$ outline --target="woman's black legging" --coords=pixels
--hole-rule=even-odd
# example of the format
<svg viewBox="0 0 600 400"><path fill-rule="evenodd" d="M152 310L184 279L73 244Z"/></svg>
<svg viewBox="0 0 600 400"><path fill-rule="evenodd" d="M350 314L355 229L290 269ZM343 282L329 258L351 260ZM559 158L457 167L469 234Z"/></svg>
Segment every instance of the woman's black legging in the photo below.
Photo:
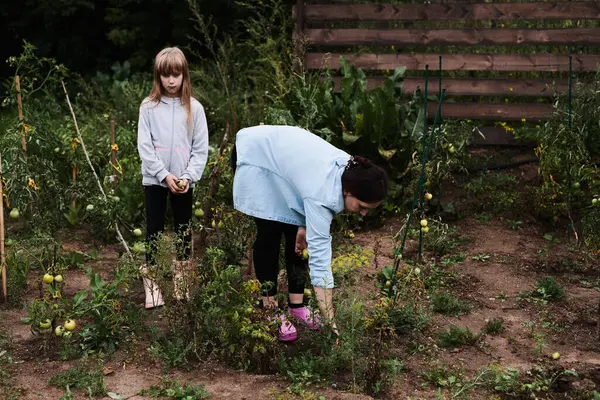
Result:
<svg viewBox="0 0 600 400"><path fill-rule="evenodd" d="M287 224L280 222L255 218L257 230L256 238L253 249L253 254L256 276L264 289L263 296L274 296L277 292L277 278L279 270L279 261L281 242L281 236L285 238L284 251L288 282L288 292L291 294L303 294L307 278L307 266L305 260L295 252L295 243L298 226Z"/></svg>

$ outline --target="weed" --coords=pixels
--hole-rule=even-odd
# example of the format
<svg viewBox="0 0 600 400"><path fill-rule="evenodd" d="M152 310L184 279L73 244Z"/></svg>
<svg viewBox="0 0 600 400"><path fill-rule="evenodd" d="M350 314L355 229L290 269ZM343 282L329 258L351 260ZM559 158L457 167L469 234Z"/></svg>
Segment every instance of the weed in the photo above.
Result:
<svg viewBox="0 0 600 400"><path fill-rule="evenodd" d="M86 390L90 396L100 396L106 394L106 387L105 385L102 371L98 370L94 371L85 371L84 369L77 367L73 367L66 371L61 372L49 379L49 383L54 386L67 390L75 388Z"/></svg>
<svg viewBox="0 0 600 400"><path fill-rule="evenodd" d="M389 318L390 322L394 327L397 334L404 334L417 333L423 331L427 326L430 320L429 314L427 316L426 310L423 306L417 305L415 301L411 303L392 308L389 312Z"/></svg>
<svg viewBox="0 0 600 400"><path fill-rule="evenodd" d="M458 281L459 276L456 271L448 270L442 268L435 264L432 264L429 268L428 273L424 275L424 285L425 289L430 290L435 290L452 284Z"/></svg>
<svg viewBox="0 0 600 400"><path fill-rule="evenodd" d="M174 367L185 367L188 363L188 356L193 347L194 343L186 340L182 337L176 336L171 339L165 336L163 336L151 344L151 345L148 351L152 357L162 360L165 368Z"/></svg>
<svg viewBox="0 0 600 400"><path fill-rule="evenodd" d="M456 316L467 314L472 310L472 305L469 303L460 299L459 299L448 293L443 292L441 293L437 293L432 295L431 299L433 311L440 313L445 315Z"/></svg>
<svg viewBox="0 0 600 400"><path fill-rule="evenodd" d="M516 220L506 219L506 223L510 230L518 230L522 229L523 222L519 220Z"/></svg>
<svg viewBox="0 0 600 400"><path fill-rule="evenodd" d="M489 213L485 212L481 212L476 214L475 215L475 219L479 222L483 224L485 224L489 223L491 219L491 215Z"/></svg>
<svg viewBox="0 0 600 400"><path fill-rule="evenodd" d="M179 382L172 380L164 380L161 386L152 385L148 390L144 389L137 393L141 396L149 396L155 398L167 398L173 400L194 400L205 399L211 396L205 389L203 385L196 385L185 383L182 386Z"/></svg>
<svg viewBox="0 0 600 400"><path fill-rule="evenodd" d="M462 262L465 260L465 256L462 252L457 254L443 257L440 263L442 265L448 267Z"/></svg>
<svg viewBox="0 0 600 400"><path fill-rule="evenodd" d="M494 172L495 173L483 173L465 185L466 192L475 196L482 212L491 212L500 213L509 211L515 208L518 198L516 177L512 175Z"/></svg>
<svg viewBox="0 0 600 400"><path fill-rule="evenodd" d="M489 366L485 380L489 386L493 388L495 391L504 393L508 395L515 395L519 392L521 384L520 383L520 378L518 369L509 366L507 367L503 366L498 363L494 363Z"/></svg>
<svg viewBox="0 0 600 400"><path fill-rule="evenodd" d="M533 301L542 303L544 305L551 301L555 302L564 300L566 298L563 287L551 277L546 277L538 280L536 290L520 292L517 296L517 300L520 302L525 301Z"/></svg>
<svg viewBox="0 0 600 400"><path fill-rule="evenodd" d="M481 254L475 255L471 257L473 259L471 260L477 261L484 262L488 261L491 257L489 254L483 253Z"/></svg>
<svg viewBox="0 0 600 400"><path fill-rule="evenodd" d="M424 245L427 250L438 256L442 256L446 254L454 252L457 248L460 242L460 236L455 228L451 227L439 221L431 220L430 223L430 230L424 237Z"/></svg>
<svg viewBox="0 0 600 400"><path fill-rule="evenodd" d="M471 345L475 344L478 338L469 328L459 328L455 326L452 326L447 330L439 333L437 342L440 347L458 347L464 345Z"/></svg>
<svg viewBox="0 0 600 400"><path fill-rule="evenodd" d="M554 278L550 277L546 277L538 280L538 285L536 291L537 296L552 301L559 301L564 300L565 296L564 289Z"/></svg>
<svg viewBox="0 0 600 400"><path fill-rule="evenodd" d="M462 375L460 371L453 371L445 365L437 366L430 369L421 373L421 374L425 381L434 386L439 387L447 388L453 386L460 386L462 381Z"/></svg>
<svg viewBox="0 0 600 400"><path fill-rule="evenodd" d="M504 320L501 318L493 318L495 319L488 320L485 325L484 332L491 335L497 335L505 331L506 329L504 325Z"/></svg>
<svg viewBox="0 0 600 400"><path fill-rule="evenodd" d="M10 335L2 333L0 336L0 390L8 400L15 400L21 397L20 390L13 387L12 373L14 368L13 358L10 350L12 345Z"/></svg>

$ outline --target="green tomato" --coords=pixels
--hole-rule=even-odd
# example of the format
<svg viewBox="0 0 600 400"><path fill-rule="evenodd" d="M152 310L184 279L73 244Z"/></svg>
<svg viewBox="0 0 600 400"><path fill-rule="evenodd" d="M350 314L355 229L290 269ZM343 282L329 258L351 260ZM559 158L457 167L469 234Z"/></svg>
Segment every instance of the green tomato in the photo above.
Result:
<svg viewBox="0 0 600 400"><path fill-rule="evenodd" d="M137 228L133 230L133 234L137 237L141 237L143 233L142 233L141 229Z"/></svg>
<svg viewBox="0 0 600 400"><path fill-rule="evenodd" d="M65 332L65 328L61 325L60 325L56 327L54 332L57 337L59 337L63 336L64 332Z"/></svg>
<svg viewBox="0 0 600 400"><path fill-rule="evenodd" d="M54 276L54 281L58 283L62 283L64 280L63 276L59 274L59 275Z"/></svg>
<svg viewBox="0 0 600 400"><path fill-rule="evenodd" d="M308 260L309 258L309 254L307 248L306 248L304 249L303 249L302 253L302 257L304 260Z"/></svg>
<svg viewBox="0 0 600 400"><path fill-rule="evenodd" d="M54 276L52 274L48 273L46 273L43 277L43 282L49 284L51 284L54 280Z"/></svg>
<svg viewBox="0 0 600 400"><path fill-rule="evenodd" d="M132 250L133 252L139 254L146 252L145 245L143 242L137 242L133 245Z"/></svg>
<svg viewBox="0 0 600 400"><path fill-rule="evenodd" d="M44 319L46 320L40 321L39 325L41 329L49 329L51 326L51 321L48 319Z"/></svg>
<svg viewBox="0 0 600 400"><path fill-rule="evenodd" d="M15 219L19 218L20 214L19 210L17 208L13 208L10 213L10 217L13 219Z"/></svg>
<svg viewBox="0 0 600 400"><path fill-rule="evenodd" d="M196 217L200 218L204 217L204 212L201 208L197 208L194 213Z"/></svg>
<svg viewBox="0 0 600 400"><path fill-rule="evenodd" d="M64 323L64 327L67 331L71 331L75 329L76 328L76 324L75 320L71 319L69 319Z"/></svg>
<svg viewBox="0 0 600 400"><path fill-rule="evenodd" d="M86 206L86 210L88 211L92 211L94 209L94 205L93 204L89 204Z"/></svg>

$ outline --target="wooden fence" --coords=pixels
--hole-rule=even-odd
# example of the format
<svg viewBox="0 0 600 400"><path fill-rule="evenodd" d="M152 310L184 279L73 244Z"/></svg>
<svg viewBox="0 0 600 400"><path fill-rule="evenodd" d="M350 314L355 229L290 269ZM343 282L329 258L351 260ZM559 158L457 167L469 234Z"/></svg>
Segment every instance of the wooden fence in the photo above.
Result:
<svg viewBox="0 0 600 400"><path fill-rule="evenodd" d="M411 72L404 82L403 91L409 93L424 85L423 72L428 64L431 77L436 77L442 55L442 85L447 95L459 100L442 105L442 116L448 118L464 118L497 120L546 119L554 112L550 99L556 92L567 92L570 68L574 74L595 72L600 62L600 54L565 52L561 53L511 54L474 53L465 51L456 54L456 49L464 49L470 46L512 46L560 46L572 49L581 46L600 47L600 27L581 27L579 21L600 19L600 1L505 3L461 3L454 1L440 4L308 4L299 0L294 8L296 23L296 33L305 36L311 44L305 56L305 67L310 70L318 70L326 65L336 70L340 66L339 57L343 56L352 64L378 76L369 77L368 87L380 85L385 71L404 66ZM504 24L540 21L572 20L572 28L503 28ZM453 28L427 29L410 27L401 29L376 27L396 23L425 25L429 21L447 25L452 24ZM434 53L401 51L405 48L435 46L443 51ZM513 73L525 75L534 73L552 75L552 78L512 78ZM332 28L328 27L340 23L344 26L369 23L376 28ZM373 51L359 54L338 50L357 46ZM478 28L479 21L490 21L491 28ZM438 88L437 77L430 80L430 87ZM382 52L381 47L393 47L397 52ZM438 105L431 103L429 113L433 112ZM452 77L461 71L468 77Z"/></svg>

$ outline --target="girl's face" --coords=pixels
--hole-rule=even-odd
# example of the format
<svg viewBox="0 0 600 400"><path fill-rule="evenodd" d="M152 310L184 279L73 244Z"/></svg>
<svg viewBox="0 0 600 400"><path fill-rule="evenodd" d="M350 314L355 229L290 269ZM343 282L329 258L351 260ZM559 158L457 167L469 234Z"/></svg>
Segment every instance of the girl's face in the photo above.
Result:
<svg viewBox="0 0 600 400"><path fill-rule="evenodd" d="M381 203L381 201L376 203L369 203L363 202L358 199L348 192L344 191L344 203L346 211L352 213L359 213L364 217L370 209L374 209L378 207Z"/></svg>
<svg viewBox="0 0 600 400"><path fill-rule="evenodd" d="M180 72L179 74L173 74L165 76L161 75L161 83L164 90L164 94L168 97L179 97L182 85L183 80L183 76Z"/></svg>

